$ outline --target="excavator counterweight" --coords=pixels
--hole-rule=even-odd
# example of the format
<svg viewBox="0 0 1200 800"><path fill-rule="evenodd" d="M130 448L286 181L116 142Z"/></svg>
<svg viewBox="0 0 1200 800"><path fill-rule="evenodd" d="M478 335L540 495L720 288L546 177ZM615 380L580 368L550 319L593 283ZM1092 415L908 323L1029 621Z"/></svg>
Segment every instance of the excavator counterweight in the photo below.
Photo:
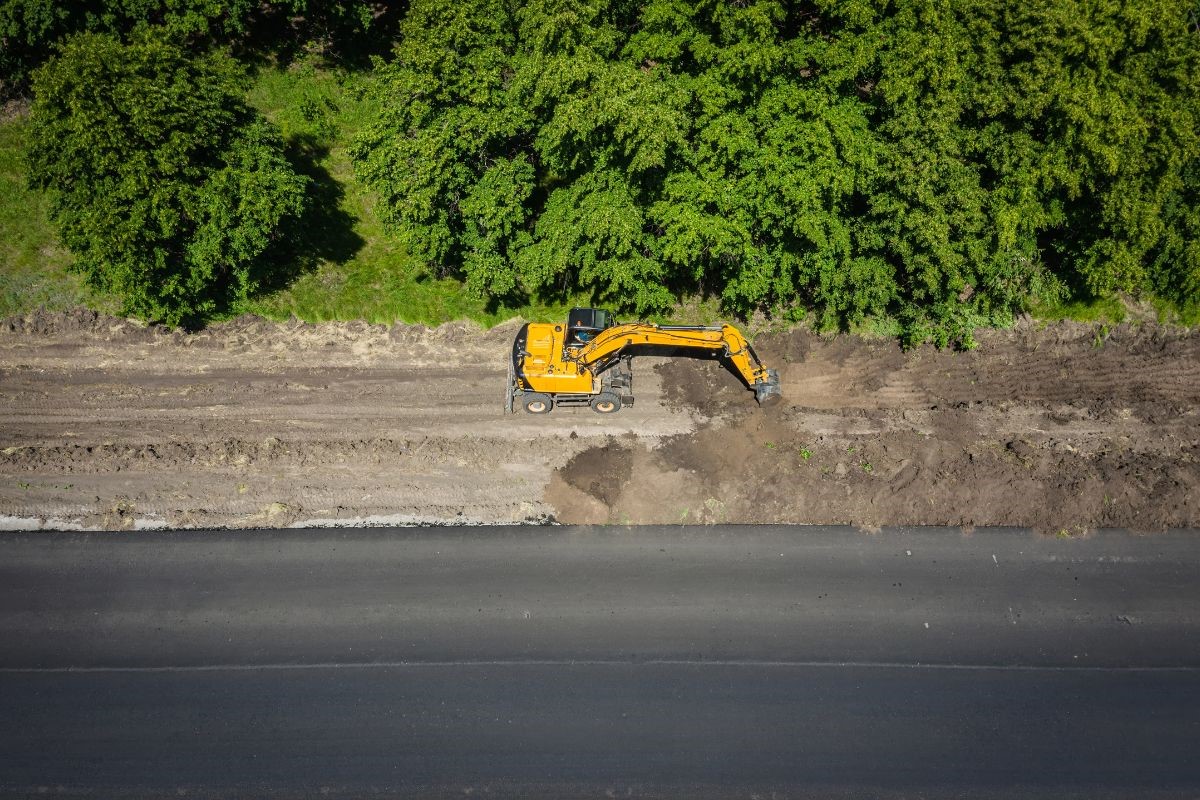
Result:
<svg viewBox="0 0 1200 800"><path fill-rule="evenodd" d="M600 309L572 308L566 324L529 322L520 329L513 343L505 408L510 413L521 407L529 413L546 413L556 406L589 406L598 413L612 413L633 402L631 360L638 351L656 347L693 348L718 353L739 373L762 407L776 404L782 397L778 373L763 364L741 332L731 325L707 326L662 326L641 322L618 324L610 313Z"/></svg>

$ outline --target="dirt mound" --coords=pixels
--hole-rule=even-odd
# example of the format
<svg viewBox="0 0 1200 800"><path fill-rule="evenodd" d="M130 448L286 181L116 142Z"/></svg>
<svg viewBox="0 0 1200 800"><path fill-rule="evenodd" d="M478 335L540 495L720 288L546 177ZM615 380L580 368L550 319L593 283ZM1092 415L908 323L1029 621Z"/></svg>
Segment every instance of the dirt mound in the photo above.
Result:
<svg viewBox="0 0 1200 800"><path fill-rule="evenodd" d="M148 325L132 320L104 314L82 307L64 311L49 311L39 309L25 315L0 319L0 331L9 334L46 337L82 334L109 339L119 338L128 341L148 341L158 337L170 336L170 329L157 325Z"/></svg>
<svg viewBox="0 0 1200 800"><path fill-rule="evenodd" d="M633 467L633 451L631 447L610 442L602 446L587 450L574 456L562 470L563 479L568 485L595 498L606 506L612 506L619 498L620 489L629 482Z"/></svg>
<svg viewBox="0 0 1200 800"><path fill-rule="evenodd" d="M152 345L159 348L251 355L269 353L274 360L293 359L317 353L330 363L376 363L399 354L408 355L410 363L426 363L467 361L499 352L510 343L522 321L514 319L486 330L472 321L449 322L435 328L401 323L390 325L355 322L306 323L296 319L279 323L253 315L245 315L190 332L103 314L83 307L66 311L50 312L42 310L0 321L0 346L7 342L28 346L32 338L57 347L76 346L118 347L136 345Z"/></svg>
<svg viewBox="0 0 1200 800"><path fill-rule="evenodd" d="M1014 330L980 332L974 352L902 351L894 342L798 331L759 337L755 347L781 374L784 403L762 411L740 379L715 359L682 357L635 359L637 405L612 416L562 408L547 416L506 415L502 405L510 348L519 319L488 330L463 322L439 326L276 323L247 315L189 334L78 309L4 320L0 329L0 526L29 521L103 527L543 521L636 523L783 522L882 524L1025 525L1052 531L1119 525L1140 529L1200 525L1200 335L1158 326L1018 325Z"/></svg>
<svg viewBox="0 0 1200 800"><path fill-rule="evenodd" d="M694 433L668 438L655 448L598 449L575 457L592 474L609 475L602 497L568 474L570 463L560 473L579 493L550 493L559 520L596 522L598 500L608 510L607 521L640 523L739 522L839 524L1016 525L1056 532L1115 526L1147 530L1200 525L1200 335L1151 325L1102 328L1068 323L1041 328L1026 323L1012 331L985 331L976 350L963 354L926 348L904 353L896 344L847 336L823 337L804 331L763 337L756 345L766 361L779 367L786 401L774 409L757 409L751 394L718 362L682 358L660 367L667 403L699 412L711 420Z"/></svg>

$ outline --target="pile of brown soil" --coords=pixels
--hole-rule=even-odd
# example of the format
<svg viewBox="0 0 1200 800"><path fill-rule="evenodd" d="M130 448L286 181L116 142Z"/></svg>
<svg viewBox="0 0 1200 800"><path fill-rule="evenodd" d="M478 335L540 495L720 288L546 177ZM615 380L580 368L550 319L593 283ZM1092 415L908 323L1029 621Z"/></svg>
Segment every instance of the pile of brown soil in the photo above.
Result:
<svg viewBox="0 0 1200 800"><path fill-rule="evenodd" d="M1141 530L1200 526L1200 334L1148 324L1107 329L1070 323L1042 327L1027 321L1013 330L981 332L978 349L963 353L924 347L905 353L893 342L846 336L823 337L804 330L764 337L755 344L765 360L781 369L785 402L772 409L758 409L750 392L717 361L681 358L660 366L666 403L707 417L698 430L665 439L655 447L619 440L579 454L561 469L548 494L561 521L647 523L716 522L894 525L1029 526L1043 531L1076 533L1100 526Z"/></svg>

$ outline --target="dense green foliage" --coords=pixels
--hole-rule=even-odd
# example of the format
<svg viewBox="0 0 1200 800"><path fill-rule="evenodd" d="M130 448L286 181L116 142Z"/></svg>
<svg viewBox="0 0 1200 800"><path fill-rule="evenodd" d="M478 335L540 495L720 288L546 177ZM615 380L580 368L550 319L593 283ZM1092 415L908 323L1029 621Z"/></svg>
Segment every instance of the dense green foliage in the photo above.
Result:
<svg viewBox="0 0 1200 800"><path fill-rule="evenodd" d="M846 325L878 314L898 317L909 340L965 341L974 323L1005 320L1032 300L1152 291L1186 303L1199 293L1200 37L1195 2L1181 0L916 0L800 3L702 0L415 1L404 23L393 61L380 65L379 116L354 149L357 170L381 194L383 216L418 256L442 274L460 274L475 292L502 301L579 289L640 314L666 309L680 292L717 293L730 312L813 310L823 325Z"/></svg>
<svg viewBox="0 0 1200 800"><path fill-rule="evenodd" d="M285 218L303 211L307 179L295 173L283 153L283 143L275 128L245 106L237 67L221 56L191 57L169 42L146 35L126 46L107 34L85 34L70 40L59 56L35 73L28 160L30 181L51 191L51 215L77 259L75 265L95 287L122 297L128 312L173 323L199 318L255 288L254 266Z"/></svg>
<svg viewBox="0 0 1200 800"><path fill-rule="evenodd" d="M197 37L212 34L224 36L243 30L248 15L258 4L252 0L83 0L66 3L55 0L0 0L0 81L8 92L22 89L32 70L52 55L56 44L72 34L82 32L101 32L121 34L150 25L162 26L179 37Z"/></svg>
<svg viewBox="0 0 1200 800"><path fill-rule="evenodd" d="M39 63L32 117L21 125L32 202L47 209L70 255L51 240L45 217L5 251L22 276L0 284L15 306L49 291L35 275L40 252L59 274L70 263L98 290L124 299L127 311L173 321L202 319L224 307L310 315L432 318L457 311L482 317L585 299L642 315L671 314L683 296L740 316L761 310L789 320L809 315L819 327L854 327L884 318L909 341L969 342L972 326L1007 322L1020 309L1108 308L1120 294L1200 312L1200 7L1195 0L606 0L414 0L410 5L343 0L0 0L0 96L26 92ZM255 73L279 94L252 100L283 128L284 137L247 105L243 69Z"/></svg>
<svg viewBox="0 0 1200 800"><path fill-rule="evenodd" d="M256 0L71 0L0 0L0 97L24 90L31 72L53 54L55 45L74 34L84 32L108 33L124 37L148 28L162 29L178 39L202 46L210 42L229 43L245 39L257 25L267 29L264 34L278 39L284 34L279 25L269 26L270 20L302 21L289 32L294 37L306 39L320 36L341 40L364 33L370 27L376 12L374 4L363 0L284 0L275 3Z"/></svg>

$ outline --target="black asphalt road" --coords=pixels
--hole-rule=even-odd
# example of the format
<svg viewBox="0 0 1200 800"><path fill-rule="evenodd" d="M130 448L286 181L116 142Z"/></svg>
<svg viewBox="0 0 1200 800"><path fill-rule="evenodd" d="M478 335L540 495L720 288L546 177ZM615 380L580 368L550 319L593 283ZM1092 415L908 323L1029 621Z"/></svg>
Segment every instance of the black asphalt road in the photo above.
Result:
<svg viewBox="0 0 1200 800"><path fill-rule="evenodd" d="M393 530L0 535L0 796L188 797L407 796L490 797L1200 797L1200 532L1137 536L1112 532L1066 541L1017 531L888 530L872 535L842 528L720 527L703 528L457 528Z"/></svg>

